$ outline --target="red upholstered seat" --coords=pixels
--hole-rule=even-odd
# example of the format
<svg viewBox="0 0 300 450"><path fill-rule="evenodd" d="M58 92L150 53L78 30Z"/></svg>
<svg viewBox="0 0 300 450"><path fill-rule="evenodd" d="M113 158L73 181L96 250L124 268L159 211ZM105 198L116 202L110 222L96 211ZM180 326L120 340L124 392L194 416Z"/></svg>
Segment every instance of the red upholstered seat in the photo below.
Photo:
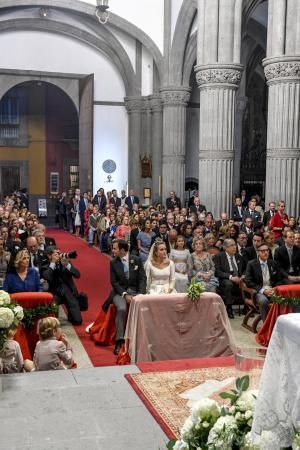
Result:
<svg viewBox="0 0 300 450"><path fill-rule="evenodd" d="M34 321L32 328L26 330L21 324L18 328L15 338L19 343L21 348L24 359L32 359L35 347L37 342L39 338L37 334L37 322L43 316L38 316ZM43 292L22 292L16 293L10 295L11 299L16 302L25 309L33 309L39 306L48 305L52 304L53 300L53 296L51 293ZM49 316L55 316L52 312Z"/></svg>

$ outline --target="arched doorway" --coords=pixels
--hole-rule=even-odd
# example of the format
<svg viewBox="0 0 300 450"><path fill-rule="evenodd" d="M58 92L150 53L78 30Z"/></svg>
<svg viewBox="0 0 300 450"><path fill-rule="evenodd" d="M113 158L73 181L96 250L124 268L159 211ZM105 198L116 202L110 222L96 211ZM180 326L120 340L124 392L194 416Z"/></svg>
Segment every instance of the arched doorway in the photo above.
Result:
<svg viewBox="0 0 300 450"><path fill-rule="evenodd" d="M2 98L0 102L0 113L1 179L1 191L3 195L23 187L27 187L32 200L37 198L37 196L54 197L60 192L78 186L79 182L79 122L77 109L68 95L61 89L53 84L47 82L34 80L21 83L11 88Z"/></svg>

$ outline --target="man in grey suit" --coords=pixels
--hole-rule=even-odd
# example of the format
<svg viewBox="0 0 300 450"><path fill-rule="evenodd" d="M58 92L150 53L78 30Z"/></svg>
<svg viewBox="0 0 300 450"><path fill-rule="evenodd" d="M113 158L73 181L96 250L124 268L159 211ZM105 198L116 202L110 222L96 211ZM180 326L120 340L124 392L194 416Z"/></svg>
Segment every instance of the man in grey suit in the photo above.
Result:
<svg viewBox="0 0 300 450"><path fill-rule="evenodd" d="M109 304L114 303L117 309L116 320L116 344L114 352L116 355L119 353L121 346L124 341L124 332L127 309L127 305L131 302L134 296L138 294L146 294L146 276L142 262L139 257L128 254L128 243L122 240L113 241L112 252L114 257L111 261L110 266L110 279L112 287L112 291L108 299L103 306L104 311L108 308Z"/></svg>

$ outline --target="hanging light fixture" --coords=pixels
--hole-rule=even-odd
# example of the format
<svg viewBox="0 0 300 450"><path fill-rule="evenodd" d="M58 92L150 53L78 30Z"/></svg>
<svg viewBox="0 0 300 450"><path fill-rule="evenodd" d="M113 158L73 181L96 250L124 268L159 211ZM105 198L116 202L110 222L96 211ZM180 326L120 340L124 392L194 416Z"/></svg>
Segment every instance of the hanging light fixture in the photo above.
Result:
<svg viewBox="0 0 300 450"><path fill-rule="evenodd" d="M109 7L108 2L110 1L108 0L97 0L97 4L95 13L98 20L103 25L107 23L109 16L109 12L107 11Z"/></svg>

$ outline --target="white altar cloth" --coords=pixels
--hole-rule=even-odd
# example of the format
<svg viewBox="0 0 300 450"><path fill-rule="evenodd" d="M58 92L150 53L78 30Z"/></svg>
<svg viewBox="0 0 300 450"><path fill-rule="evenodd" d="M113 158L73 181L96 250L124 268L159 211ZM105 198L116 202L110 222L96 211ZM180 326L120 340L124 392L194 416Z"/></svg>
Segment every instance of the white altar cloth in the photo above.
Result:
<svg viewBox="0 0 300 450"><path fill-rule="evenodd" d="M263 433L270 435L270 450L277 450L274 446L274 437L280 447L287 447L292 445L293 433L293 426L300 427L300 313L286 315L280 316L276 322L268 349L266 358L261 378L259 390L252 429L252 436L256 442L264 430L272 433Z"/></svg>

